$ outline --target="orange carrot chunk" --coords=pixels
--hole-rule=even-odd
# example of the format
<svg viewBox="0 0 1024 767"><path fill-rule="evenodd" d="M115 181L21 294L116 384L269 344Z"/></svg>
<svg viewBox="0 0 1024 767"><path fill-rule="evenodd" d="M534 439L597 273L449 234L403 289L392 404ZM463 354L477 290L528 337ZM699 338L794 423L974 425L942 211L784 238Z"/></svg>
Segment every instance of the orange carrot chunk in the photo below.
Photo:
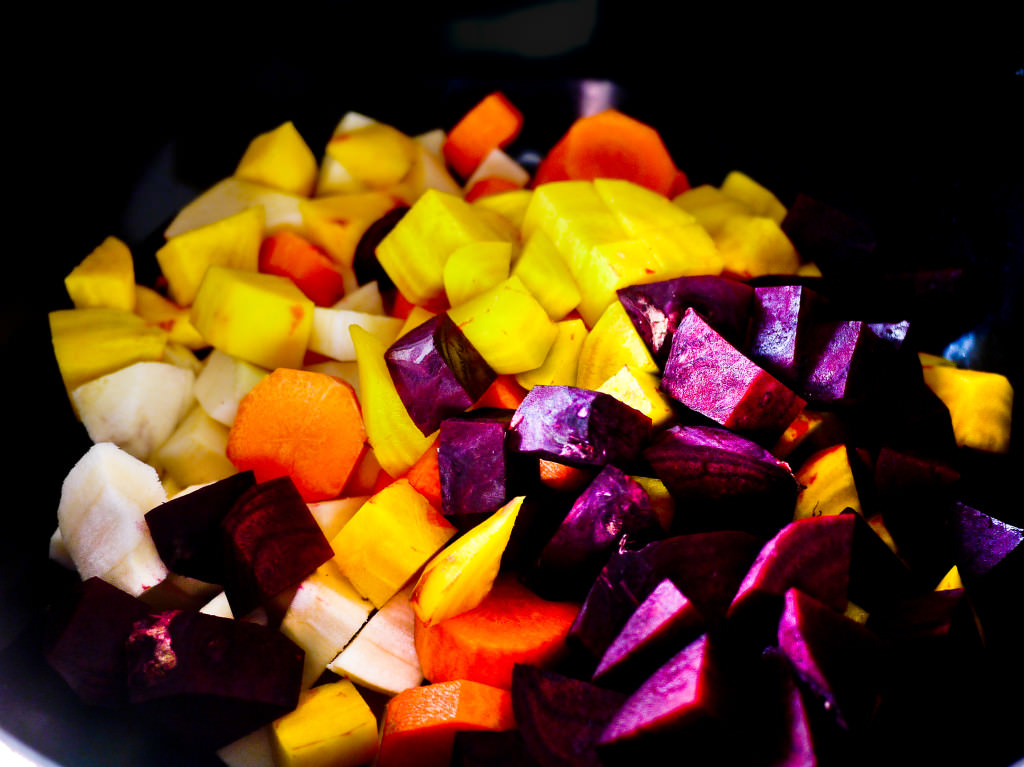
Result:
<svg viewBox="0 0 1024 767"><path fill-rule="evenodd" d="M579 492L592 481L596 473L591 469L572 466L567 464L544 459L539 459L539 473L541 482L555 490L570 492L574 491Z"/></svg>
<svg viewBox="0 0 1024 767"><path fill-rule="evenodd" d="M420 457L406 473L405 478L409 481L411 486L423 495L436 509L441 510L442 506L441 486L438 459L438 451L439 437L424 452Z"/></svg>
<svg viewBox="0 0 1024 767"><path fill-rule="evenodd" d="M549 668L564 655L566 637L579 609L579 604L544 600L511 576L501 575L495 581L490 592L476 608L429 626L417 619L415 626L415 644L425 678L434 683L459 679L468 679L504 689L510 689L513 668L518 662Z"/></svg>
<svg viewBox="0 0 1024 767"><path fill-rule="evenodd" d="M258 267L261 272L289 277L311 301L320 306L331 306L342 297L345 291L344 278L341 271L324 251L298 234L286 230L269 235L262 242L259 254Z"/></svg>
<svg viewBox="0 0 1024 767"><path fill-rule="evenodd" d="M306 502L334 498L340 493L364 451L366 435L356 394L348 383L323 373L279 367L262 379L242 399L228 436L226 455L239 471L252 469L258 482L285 475L290 476Z"/></svg>
<svg viewBox="0 0 1024 767"><path fill-rule="evenodd" d="M474 405L475 408L490 407L515 410L527 394L527 390L520 384L512 374L502 374L497 377Z"/></svg>
<svg viewBox="0 0 1024 767"><path fill-rule="evenodd" d="M599 178L614 178L628 180L667 196L674 189L680 186L679 172L659 133L652 127L615 109L608 110L578 118L541 164L535 177L534 184L563 179L588 180Z"/></svg>
<svg viewBox="0 0 1024 767"><path fill-rule="evenodd" d="M450 763L456 731L479 730L502 731L515 729L510 691L467 680L454 680L448 682L419 686L402 691L389 700L385 708L376 767L447 767Z"/></svg>
<svg viewBox="0 0 1024 767"><path fill-rule="evenodd" d="M523 124L523 115L502 92L492 92L468 111L448 133L442 150L446 161L458 175L465 179L469 177L492 149L505 147L518 136Z"/></svg>

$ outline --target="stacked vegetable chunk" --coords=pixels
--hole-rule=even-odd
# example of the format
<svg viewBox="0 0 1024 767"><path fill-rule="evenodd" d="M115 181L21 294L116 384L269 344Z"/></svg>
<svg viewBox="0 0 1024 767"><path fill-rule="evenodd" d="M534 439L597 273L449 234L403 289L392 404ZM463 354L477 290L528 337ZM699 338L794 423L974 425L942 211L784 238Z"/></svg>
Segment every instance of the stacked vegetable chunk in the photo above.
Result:
<svg viewBox="0 0 1024 767"><path fill-rule="evenodd" d="M454 125L415 137L354 111L344 116L318 159L291 122L254 138L232 175L203 192L172 221L156 254L160 285L136 285L129 246L111 236L65 280L73 306L49 314L55 355L76 415L95 444L66 475L50 553L83 579L54 621L46 658L87 703L131 708L164 724L175 738L241 766L257 757L277 765L486 765L618 765L678 752L698 764L820 764L919 752L934 714L973 689L974 670L1021 636L997 607L1024 567L1024 531L961 499L960 480L969 463L1008 451L1014 389L998 372L964 370L915 343L915 316L861 311L842 281L870 233L825 203L805 197L792 209L748 175L734 170L718 185L691 185L654 128L614 109L577 119L534 169L512 156L525 117L502 93L491 93ZM934 701L909 714L903 704L915 696Z"/></svg>

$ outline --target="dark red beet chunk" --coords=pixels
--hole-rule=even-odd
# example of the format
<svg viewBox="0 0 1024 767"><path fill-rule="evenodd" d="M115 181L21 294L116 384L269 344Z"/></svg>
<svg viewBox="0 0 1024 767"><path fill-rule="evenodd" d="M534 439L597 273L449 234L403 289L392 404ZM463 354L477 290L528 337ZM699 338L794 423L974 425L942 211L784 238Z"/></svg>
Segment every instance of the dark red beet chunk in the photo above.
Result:
<svg viewBox="0 0 1024 767"><path fill-rule="evenodd" d="M692 307L717 331L732 343L739 345L746 343L753 290L749 284L719 276L700 275L682 277L623 288L618 291L618 297L637 331L648 347L656 361L663 363L670 349L673 335L686 310Z"/></svg>
<svg viewBox="0 0 1024 767"><path fill-rule="evenodd" d="M790 662L797 676L823 708L831 713L842 727L861 730L869 724L880 702L884 667L882 642L871 630L822 603L797 588L786 591L784 609L778 626L778 647Z"/></svg>
<svg viewBox="0 0 1024 767"><path fill-rule="evenodd" d="M303 651L276 628L194 612L171 611L151 615L136 622L127 642L129 699L145 716L190 746L217 749L287 713L297 705L302 676Z"/></svg>
<svg viewBox="0 0 1024 767"><path fill-rule="evenodd" d="M624 694L554 672L527 665L517 665L513 671L511 691L514 715L528 751L539 767L600 767L601 763L596 753L596 743L603 730L616 714L626 698Z"/></svg>
<svg viewBox="0 0 1024 767"><path fill-rule="evenodd" d="M172 572L214 584L224 584L224 549L221 528L221 522L241 495L255 485L253 471L243 471L171 499L149 511L145 517L160 557Z"/></svg>
<svg viewBox="0 0 1024 767"><path fill-rule="evenodd" d="M333 549L290 478L285 475L256 485L240 497L222 523L227 555L228 576L224 585L233 613L239 617L243 617L257 607L266 605L274 597L302 580L334 556Z"/></svg>
<svg viewBox="0 0 1024 767"><path fill-rule="evenodd" d="M620 550L612 555L591 588L570 630L569 640L597 662L638 607L663 579L669 578L712 626L720 621L761 546L761 539L742 531L724 530L675 536L654 542L635 550Z"/></svg>
<svg viewBox="0 0 1024 767"><path fill-rule="evenodd" d="M651 431L652 423L650 418L608 394L571 386L538 385L532 388L517 408L510 424L510 447L521 453L578 466L627 465L638 456Z"/></svg>
<svg viewBox="0 0 1024 767"><path fill-rule="evenodd" d="M45 656L49 664L59 673L82 700L93 705L118 706L127 702L127 660L125 644L135 622L144 618L150 609L143 601L94 576L77 585L69 601L54 613L47 628L48 634L45 644Z"/></svg>
<svg viewBox="0 0 1024 767"><path fill-rule="evenodd" d="M867 323L860 321L820 322L814 329L814 338L806 344L800 392L807 401L826 406L848 406L867 402L875 397L880 383L886 379L886 365L892 355L884 354L892 348L872 330Z"/></svg>
<svg viewBox="0 0 1024 767"><path fill-rule="evenodd" d="M715 753L721 754L721 716L723 709L723 691L709 635L705 634L680 651L650 677L629 697L603 732L598 745L599 753L607 765L650 763L667 753L678 754L688 762L703 764Z"/></svg>
<svg viewBox="0 0 1024 767"><path fill-rule="evenodd" d="M644 457L664 483L677 505L672 525L680 532L720 529L741 529L767 538L774 534L792 518L799 486L789 466L756 443L724 428L700 426L674 426L660 433L643 452Z"/></svg>
<svg viewBox="0 0 1024 767"><path fill-rule="evenodd" d="M706 622L693 605L669 579L664 579L638 607L603 655L592 677L596 684L624 690L635 689L677 651L697 638L707 627Z"/></svg>
<svg viewBox="0 0 1024 767"><path fill-rule="evenodd" d="M646 492L635 480L613 465L607 465L582 492L552 537L542 550L539 560L531 575L531 581L543 581L538 587L549 598L568 599L582 599L607 560L625 536L635 543L645 543L664 536L664 531Z"/></svg>
<svg viewBox="0 0 1024 767"><path fill-rule="evenodd" d="M678 326L663 370L662 387L672 398L694 411L725 427L758 440L774 442L807 404L797 394L749 358L717 332L697 313L689 308Z"/></svg>
<svg viewBox="0 0 1024 767"><path fill-rule="evenodd" d="M433 434L445 418L464 412L481 397L496 377L495 373L446 312L442 312L413 329L394 342L385 353L386 363L399 395L414 423L426 435Z"/></svg>

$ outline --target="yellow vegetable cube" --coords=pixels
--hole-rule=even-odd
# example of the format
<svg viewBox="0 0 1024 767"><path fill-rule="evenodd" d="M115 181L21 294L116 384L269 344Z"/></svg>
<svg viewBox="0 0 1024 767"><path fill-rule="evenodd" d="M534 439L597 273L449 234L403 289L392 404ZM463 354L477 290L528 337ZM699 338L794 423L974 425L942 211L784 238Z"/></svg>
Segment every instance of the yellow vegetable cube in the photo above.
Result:
<svg viewBox="0 0 1024 767"><path fill-rule="evenodd" d="M557 328L541 305L525 287L518 277L512 276L498 285L448 311L449 315L489 365L499 374L514 374L537 368L544 362L558 333Z"/></svg>
<svg viewBox="0 0 1024 767"><path fill-rule="evenodd" d="M234 173L236 177L296 195L310 196L315 189L319 166L315 156L292 122L288 121L268 132L259 135L250 142Z"/></svg>
<svg viewBox="0 0 1024 767"><path fill-rule="evenodd" d="M607 393L651 418L653 424L656 428L666 423L674 417L675 413L671 400L660 390L660 377L651 371L639 369L630 365L624 365L618 372L614 374L596 388L597 391Z"/></svg>
<svg viewBox="0 0 1024 767"><path fill-rule="evenodd" d="M290 279L280 276L212 265L203 280L192 307L191 318L196 328L213 347L264 368L301 368L311 330L314 305Z"/></svg>
<svg viewBox="0 0 1024 767"><path fill-rule="evenodd" d="M794 519L801 519L809 517L837 515L849 508L859 513L863 512L846 444L837 444L815 453L803 463L795 475L802 488L797 497Z"/></svg>
<svg viewBox="0 0 1024 767"><path fill-rule="evenodd" d="M229 431L227 426L213 419L197 403L185 416L172 434L150 457L150 461L164 479L181 488L213 482L236 473L236 469L226 456L226 449Z"/></svg>
<svg viewBox="0 0 1024 767"><path fill-rule="evenodd" d="M53 347L58 367L68 392L84 383L139 361L161 361L169 338L165 330L151 325L131 311L108 308L57 309L48 315Z"/></svg>
<svg viewBox="0 0 1024 767"><path fill-rule="evenodd" d="M142 317L147 323L161 327L168 332L169 341L181 344L190 349L195 350L206 349L209 345L192 323L189 308L181 306L166 298L155 290L143 285L135 285L135 313Z"/></svg>
<svg viewBox="0 0 1024 767"><path fill-rule="evenodd" d="M520 228L533 191L526 188L482 196L476 199L472 204L477 207L492 211L499 214L513 225L516 229Z"/></svg>
<svg viewBox="0 0 1024 767"><path fill-rule="evenodd" d="M924 381L949 409L955 439L959 446L990 453L1004 453L1009 452L1014 392L1009 379L1001 374L960 368L950 365L923 365Z"/></svg>
<svg viewBox="0 0 1024 767"><path fill-rule="evenodd" d="M537 385L560 385L575 386L577 381L577 372L580 354L588 332L585 324L580 318L555 322L558 333L544 362L540 367L516 375L517 382L526 389L530 389Z"/></svg>
<svg viewBox="0 0 1024 767"><path fill-rule="evenodd" d="M660 370L621 302L615 301L606 308L587 336L580 353L577 376L577 387L596 389L625 366L629 366L638 370L658 374Z"/></svg>
<svg viewBox="0 0 1024 767"><path fill-rule="evenodd" d="M769 218L780 225L785 217L787 212L786 208L776 196L768 189L740 171L730 171L719 188L725 194L748 205L753 214Z"/></svg>
<svg viewBox="0 0 1024 767"><path fill-rule="evenodd" d="M455 535L456 529L404 478L395 481L371 497L331 541L338 567L360 593L380 608L438 551Z"/></svg>
<svg viewBox="0 0 1024 767"><path fill-rule="evenodd" d="M538 300L553 320L561 320L579 305L581 293L567 265L548 236L539 230L534 232L523 245L522 249L512 268L511 273L519 277L525 286Z"/></svg>
<svg viewBox="0 0 1024 767"><path fill-rule="evenodd" d="M445 264L443 271L443 278L446 295L451 306L456 306L497 285L508 278L513 254L512 242L498 242L479 242L461 246L451 253Z"/></svg>
<svg viewBox="0 0 1024 767"><path fill-rule="evenodd" d="M253 207L212 223L190 230L170 238L156 253L156 258L168 285L169 292L174 301L183 306L191 305L208 268L213 265L253 271L258 269L259 250L264 236L265 215L262 207Z"/></svg>
<svg viewBox="0 0 1024 767"><path fill-rule="evenodd" d="M715 238L730 219L753 215L753 210L746 202L728 195L718 188L708 184L704 184L692 188L673 198L672 202L695 217L713 239Z"/></svg>
<svg viewBox="0 0 1024 767"><path fill-rule="evenodd" d="M338 133L331 137L326 148L327 154L344 168L354 178L371 187L381 188L400 182L411 170L418 153L413 139L392 126L378 122L372 122L355 129Z"/></svg>
<svg viewBox="0 0 1024 767"><path fill-rule="evenodd" d="M109 236L80 262L64 279L65 286L75 308L108 308L132 311L135 307L135 280L133 258L128 246L118 238Z"/></svg>
<svg viewBox="0 0 1024 767"><path fill-rule="evenodd" d="M428 189L423 194L379 244L376 251L379 262L402 294L414 304L426 304L444 293L444 265L451 253L461 246L484 241L492 242L502 240L501 236L492 228L480 211L457 195Z"/></svg>
<svg viewBox="0 0 1024 767"><path fill-rule="evenodd" d="M357 767L371 763L377 751L378 743L377 717L352 682L346 679L321 685L301 693L297 708L273 722L270 728L274 762L279 767Z"/></svg>

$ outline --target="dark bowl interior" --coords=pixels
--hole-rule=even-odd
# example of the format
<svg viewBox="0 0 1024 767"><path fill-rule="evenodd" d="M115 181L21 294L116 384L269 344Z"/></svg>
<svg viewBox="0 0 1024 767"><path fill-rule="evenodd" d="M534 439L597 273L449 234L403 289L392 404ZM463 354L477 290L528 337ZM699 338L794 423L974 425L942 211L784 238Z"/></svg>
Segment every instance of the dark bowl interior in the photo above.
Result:
<svg viewBox="0 0 1024 767"><path fill-rule="evenodd" d="M62 277L109 233L125 239L135 255L140 282L155 278L154 253L164 224L190 197L230 173L251 137L291 119L317 152L344 112L354 109L413 133L451 125L462 112L490 90L503 89L527 116L523 135L512 149L523 158L548 149L582 107L584 93L603 92L621 109L659 128L691 183L718 183L735 168L760 181L787 203L803 191L868 220L888 246L887 255L908 268L964 267L968 276L951 292L922 305L930 351L955 353L964 364L1021 378L1019 301L1024 265L1024 162L1017 116L1024 77L1012 68L978 61L951 63L934 52L809 42L795 34L765 42L756 31L700 37L691 27L637 21L638 12L591 2L495 3L487 14L468 4L446 13L410 10L395 24L378 12L324 4L298 4L291 16L239 23L194 12L129 32L97 31L49 41L63 62L57 74L15 84L18 142L8 146L15 168L17 206L8 219L8 292L1 311L8 454L15 456L0 548L0 728L14 747L40 763L132 765L219 764L154 740L131 718L82 706L39 656L40 621L72 578L46 558L62 479L89 443L67 404L49 344L46 311L69 306ZM1007 503L1021 464L1018 439L1011 455L980 463L970 502L1009 522L1024 525L1019 503ZM957 742L977 742L978 764L1005 764L1017 756L1001 730L1010 720L1003 707L971 701L985 712Z"/></svg>

